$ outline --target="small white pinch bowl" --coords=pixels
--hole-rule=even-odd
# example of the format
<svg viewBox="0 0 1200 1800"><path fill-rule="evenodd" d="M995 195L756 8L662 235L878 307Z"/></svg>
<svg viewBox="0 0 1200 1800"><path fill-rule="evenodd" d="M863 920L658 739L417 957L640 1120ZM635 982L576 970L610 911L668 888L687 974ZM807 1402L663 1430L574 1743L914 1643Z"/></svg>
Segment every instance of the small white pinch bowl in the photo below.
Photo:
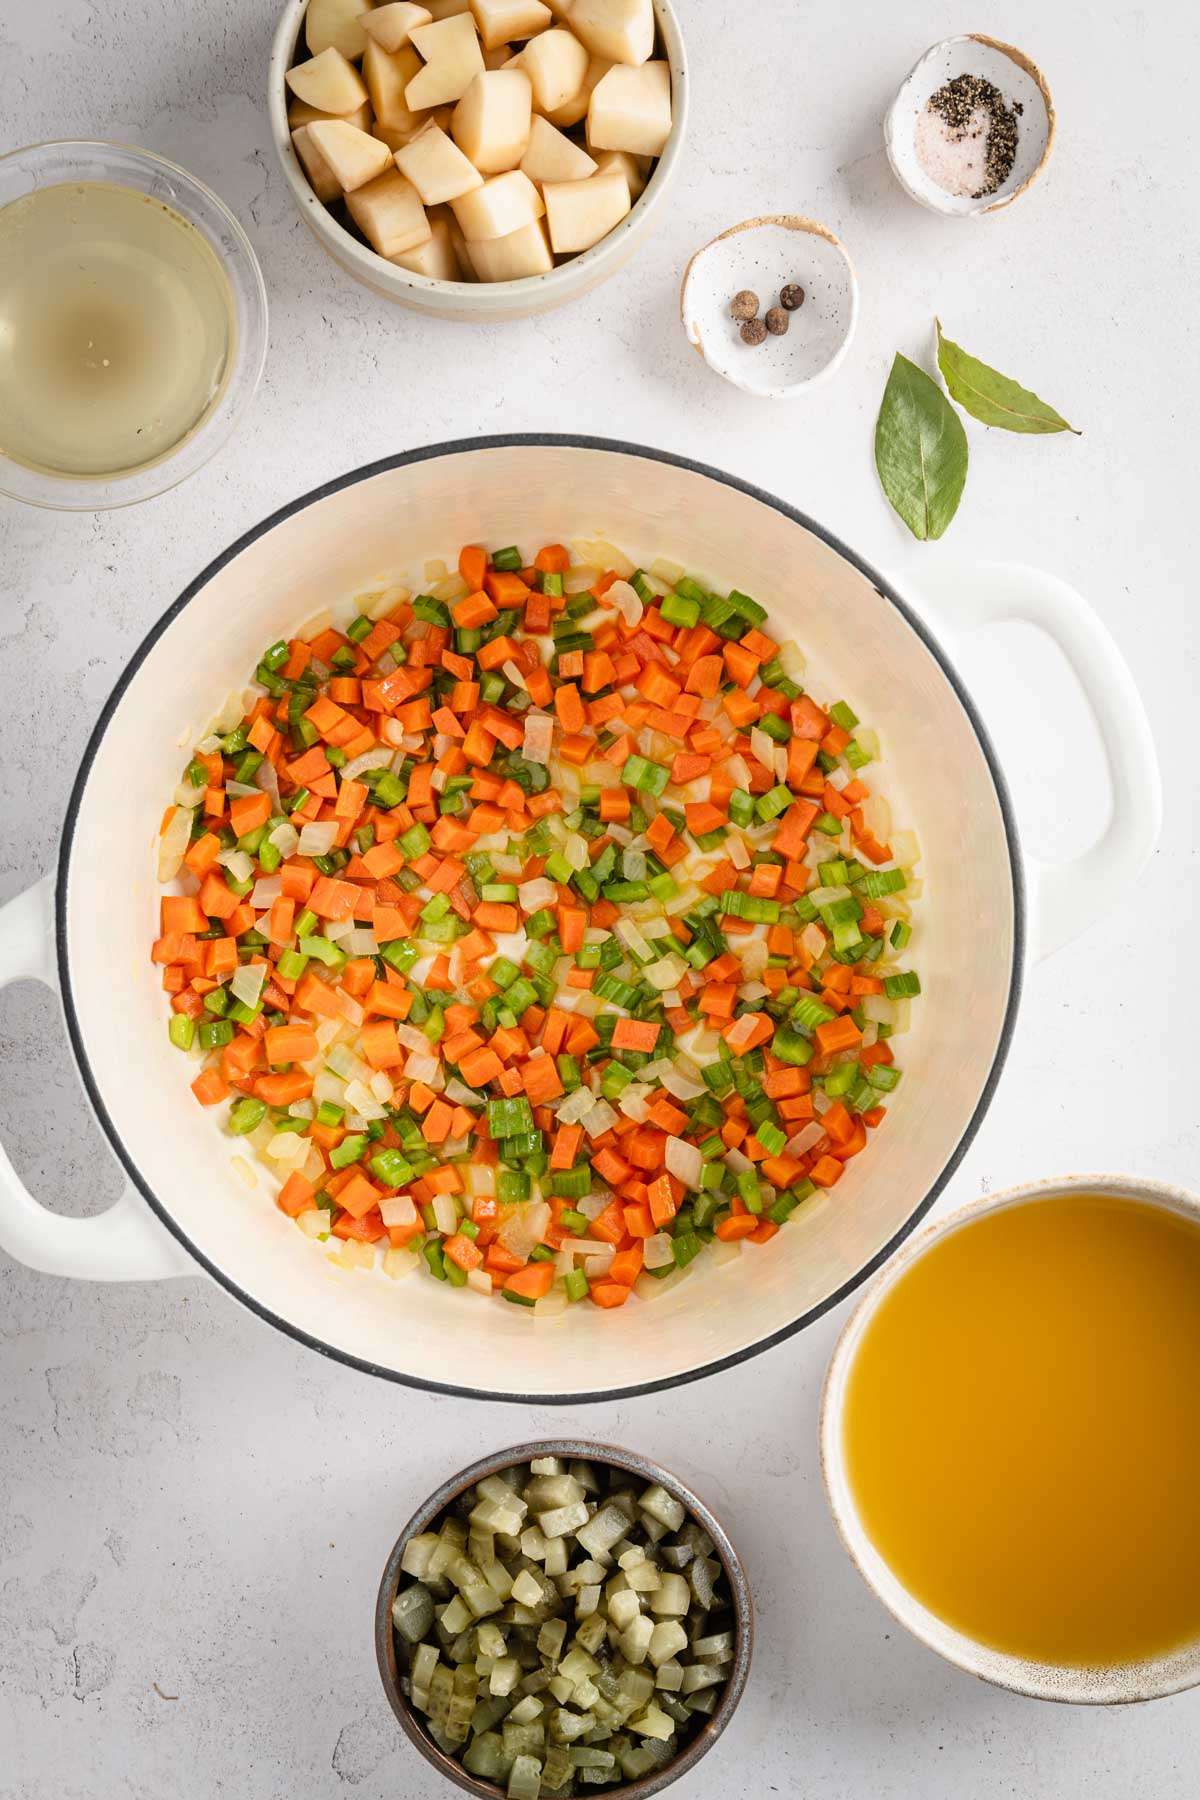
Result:
<svg viewBox="0 0 1200 1800"><path fill-rule="evenodd" d="M1056 115L1050 89L1039 67L1021 50L983 34L968 34L942 40L924 53L903 81L884 123L885 148L895 177L910 197L928 209L952 217L982 216L1010 205L1032 185L1049 161L1056 130ZM1011 171L994 193L980 197L948 194L926 171L917 155L917 125L930 97L948 81L965 72L991 81L1009 103L1022 106L1015 159Z"/></svg>
<svg viewBox="0 0 1200 1800"><path fill-rule="evenodd" d="M681 318L690 343L713 371L751 395L774 399L793 398L831 376L840 365L852 341L859 313L859 286L848 252L836 234L816 221L797 215L755 217L727 229L696 253L685 270L681 291ZM745 345L729 308L735 295L747 287L759 296L761 317L778 302L781 288L795 281L805 289L804 305L791 314L789 331L758 346Z"/></svg>

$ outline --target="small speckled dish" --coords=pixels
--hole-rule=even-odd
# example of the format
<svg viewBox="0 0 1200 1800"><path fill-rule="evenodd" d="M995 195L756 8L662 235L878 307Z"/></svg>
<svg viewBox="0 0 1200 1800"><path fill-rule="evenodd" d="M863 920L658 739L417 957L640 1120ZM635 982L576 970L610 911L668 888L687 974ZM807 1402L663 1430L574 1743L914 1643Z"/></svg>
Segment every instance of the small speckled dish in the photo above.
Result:
<svg viewBox="0 0 1200 1800"><path fill-rule="evenodd" d="M1011 204L1032 185L1049 161L1056 129L1055 109L1046 79L1035 63L1019 49L982 34L967 34L940 41L924 53L903 82L884 122L885 147L895 176L908 195L925 207L948 216L967 217L985 215ZM1015 159L1008 175L992 194L950 194L924 167L918 153L918 129L930 96L959 74L973 74L991 82L1009 103L1021 106Z"/></svg>
<svg viewBox="0 0 1200 1800"><path fill-rule="evenodd" d="M814 220L796 214L753 218L726 230L695 254L686 268L681 289L681 317L690 343L712 370L751 395L775 399L793 398L832 375L843 359L854 335L859 309L858 284L849 255L835 234ZM729 308L735 293L750 288L760 299L760 317L777 304L782 287L796 282L805 289L805 303L791 314L788 333L752 347L743 342Z"/></svg>

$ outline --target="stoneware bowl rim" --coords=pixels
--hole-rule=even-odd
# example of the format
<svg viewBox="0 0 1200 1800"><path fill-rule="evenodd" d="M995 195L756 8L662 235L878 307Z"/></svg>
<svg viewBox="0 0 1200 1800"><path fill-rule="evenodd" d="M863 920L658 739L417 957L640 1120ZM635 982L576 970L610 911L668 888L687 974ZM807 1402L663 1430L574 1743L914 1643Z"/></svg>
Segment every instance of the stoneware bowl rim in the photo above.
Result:
<svg viewBox="0 0 1200 1800"><path fill-rule="evenodd" d="M975 1199L913 1233L861 1293L835 1343L821 1392L818 1428L822 1479L828 1504L841 1543L861 1578L893 1618L928 1648L969 1675L1025 1697L1065 1704L1119 1705L1164 1698L1200 1685L1200 1641L1151 1660L1118 1668L1075 1668L1034 1662L973 1642L934 1617L892 1577L897 1592L885 1593L869 1567L868 1554L878 1557L853 1509L845 1479L841 1432L845 1382L863 1330L894 1284L941 1240L977 1219L1002 1210L1073 1193L1111 1195L1187 1216L1200 1226L1200 1197L1176 1185L1142 1176L1110 1173L1081 1173L1036 1179Z"/></svg>
<svg viewBox="0 0 1200 1800"><path fill-rule="evenodd" d="M505 305L538 302L547 295L546 307L565 303L588 289L608 261L621 262L627 236L642 229L677 175L687 128L690 77L684 37L672 0L654 0L659 41L671 71L673 121L670 135L644 189L627 214L600 242L544 274L495 283L437 280L391 263L341 226L326 205L317 200L296 157L287 120L286 73L291 64L308 0L286 0L273 37L268 72L268 109L273 147L295 205L327 253L345 269L347 258L357 278L398 300L413 291L433 301L439 296L459 303L458 319L476 312L482 321Z"/></svg>
<svg viewBox="0 0 1200 1800"><path fill-rule="evenodd" d="M433 1742L417 1719L399 1684L391 1606L401 1579L400 1560L407 1541L430 1525L465 1489L481 1479L537 1457L581 1459L624 1470L642 1480L659 1483L675 1496L712 1539L728 1580L735 1619L734 1661L717 1707L700 1731L671 1762L632 1782L604 1790L614 1800L649 1800L697 1765L723 1734L744 1694L752 1659L754 1627L752 1594L742 1561L720 1521L684 1481L654 1460L620 1446L582 1439L564 1438L525 1443L491 1453L446 1479L413 1514L397 1539L386 1562L377 1597L374 1629L377 1664L388 1701L407 1738L436 1770L461 1789L484 1800L504 1800L504 1790L494 1783L473 1776Z"/></svg>

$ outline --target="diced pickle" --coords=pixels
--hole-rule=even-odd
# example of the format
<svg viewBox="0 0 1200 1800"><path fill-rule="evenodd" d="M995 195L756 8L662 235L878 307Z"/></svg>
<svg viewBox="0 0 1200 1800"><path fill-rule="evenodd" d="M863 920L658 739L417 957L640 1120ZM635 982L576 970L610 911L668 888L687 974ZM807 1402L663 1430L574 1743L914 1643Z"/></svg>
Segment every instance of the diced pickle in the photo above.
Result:
<svg viewBox="0 0 1200 1800"><path fill-rule="evenodd" d="M545 1458L487 1478L458 1497L436 1526L405 1545L401 1566L409 1580L392 1603L404 1688L434 1741L471 1774L504 1787L510 1800L550 1800L615 1787L665 1766L714 1710L736 1651L732 1615L712 1541L670 1491L657 1482L639 1491L622 1472L585 1462Z"/></svg>

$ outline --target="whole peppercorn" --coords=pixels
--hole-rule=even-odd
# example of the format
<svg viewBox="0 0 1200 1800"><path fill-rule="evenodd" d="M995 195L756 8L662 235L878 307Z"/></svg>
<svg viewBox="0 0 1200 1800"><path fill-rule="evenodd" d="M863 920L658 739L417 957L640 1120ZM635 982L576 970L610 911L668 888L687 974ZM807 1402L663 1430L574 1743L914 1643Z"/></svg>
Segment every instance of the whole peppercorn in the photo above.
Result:
<svg viewBox="0 0 1200 1800"><path fill-rule="evenodd" d="M751 346L761 345L767 337L767 326L763 320L755 317L745 320L740 327L740 335L744 343Z"/></svg>
<svg viewBox="0 0 1200 1800"><path fill-rule="evenodd" d="M783 308L788 312L795 311L803 305L806 295L804 287L796 283L789 283L783 287L780 293L780 301Z"/></svg>
<svg viewBox="0 0 1200 1800"><path fill-rule="evenodd" d="M730 306L730 312L733 319L740 321L754 320L759 310L759 298L752 290L741 290L734 297Z"/></svg>
<svg viewBox="0 0 1200 1800"><path fill-rule="evenodd" d="M769 308L764 321L766 331L773 335L781 336L787 333L790 323L790 314L780 306Z"/></svg>

